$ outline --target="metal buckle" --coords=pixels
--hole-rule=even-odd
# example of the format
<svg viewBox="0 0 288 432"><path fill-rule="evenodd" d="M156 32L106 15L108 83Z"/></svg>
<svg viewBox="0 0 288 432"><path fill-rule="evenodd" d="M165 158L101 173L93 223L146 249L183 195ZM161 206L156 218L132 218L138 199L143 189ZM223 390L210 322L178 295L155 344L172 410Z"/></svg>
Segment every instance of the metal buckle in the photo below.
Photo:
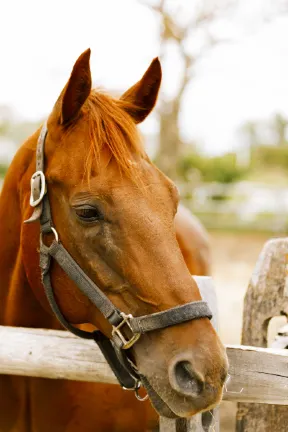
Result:
<svg viewBox="0 0 288 432"><path fill-rule="evenodd" d="M121 348L126 350L127 349L131 348L139 339L141 335L140 333L136 333L134 334L130 324L129 320L133 318L132 314L126 315L125 313L121 312L120 314L123 319L117 326L113 326L112 329L112 337L116 336L114 335L116 334L120 339L123 344ZM130 331L133 335L130 339L126 339L124 335L122 334L120 330L125 324L127 325Z"/></svg>
<svg viewBox="0 0 288 432"><path fill-rule="evenodd" d="M30 206L35 207L41 202L46 192L46 182L44 173L40 170L41 171L36 171L32 176L30 182L31 191L30 198ZM37 177L40 177L40 193L39 198L38 198L34 200L33 193L33 184Z"/></svg>

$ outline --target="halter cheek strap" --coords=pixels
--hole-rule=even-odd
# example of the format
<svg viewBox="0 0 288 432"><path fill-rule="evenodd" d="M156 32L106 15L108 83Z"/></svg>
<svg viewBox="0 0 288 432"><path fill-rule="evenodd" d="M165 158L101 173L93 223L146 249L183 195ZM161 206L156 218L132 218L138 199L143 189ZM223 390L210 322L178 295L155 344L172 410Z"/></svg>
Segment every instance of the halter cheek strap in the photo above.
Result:
<svg viewBox="0 0 288 432"><path fill-rule="evenodd" d="M44 172L44 147L47 134L47 126L45 122L38 139L36 155L36 170L31 179L31 191L30 204L34 209L32 216L25 223L40 221L40 265L43 284L47 298L52 310L64 328L80 337L95 340L113 371L121 386L126 389L136 391L136 396L142 382L154 406L160 414L169 417L177 417L150 385L146 377L141 374L128 356L127 351L138 341L142 334L176 325L199 318L212 318L212 314L206 302L202 301L195 301L153 314L136 317L121 312L89 277L84 272L61 243L56 230L53 225ZM53 292L50 275L50 267L53 258L80 290L103 315L112 326L111 340L99 331L87 332L76 328L67 321L59 308ZM48 248L42 241L43 234L54 234L54 240Z"/></svg>

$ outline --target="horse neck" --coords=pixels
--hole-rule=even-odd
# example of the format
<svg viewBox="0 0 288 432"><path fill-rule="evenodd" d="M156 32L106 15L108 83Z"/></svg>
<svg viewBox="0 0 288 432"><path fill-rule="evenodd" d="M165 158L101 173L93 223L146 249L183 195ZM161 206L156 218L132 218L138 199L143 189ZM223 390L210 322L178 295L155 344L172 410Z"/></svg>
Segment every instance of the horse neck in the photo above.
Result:
<svg viewBox="0 0 288 432"><path fill-rule="evenodd" d="M27 194L23 193L22 183L31 169L33 174L33 168L32 163L35 167L35 157L36 137L34 136L21 147L17 153L10 167L6 176L0 198L0 307L0 325L5 325L33 327L47 327L51 328L55 327L54 319L42 309L33 292L29 284L22 258L21 239L24 216L23 212L23 208L27 208L28 200Z"/></svg>

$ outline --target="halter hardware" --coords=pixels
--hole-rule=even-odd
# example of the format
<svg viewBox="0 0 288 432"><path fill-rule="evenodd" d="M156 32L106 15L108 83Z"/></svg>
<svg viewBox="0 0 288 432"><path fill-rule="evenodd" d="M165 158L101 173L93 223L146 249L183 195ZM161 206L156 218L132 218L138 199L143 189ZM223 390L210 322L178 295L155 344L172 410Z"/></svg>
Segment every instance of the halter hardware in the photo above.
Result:
<svg viewBox="0 0 288 432"><path fill-rule="evenodd" d="M195 301L166 310L147 315L134 317L130 314L126 314L118 310L111 301L103 292L86 274L60 242L58 234L53 224L44 171L44 154L45 140L48 132L46 121L39 135L36 152L36 172L32 175L30 183L31 187L30 204L34 209L32 216L25 223L40 221L40 263L42 281L46 296L53 312L63 327L77 336L87 339L92 339L96 342L123 389L128 390L134 390L137 399L143 401L149 396L154 406L161 415L173 418L177 417L151 386L146 376L141 374L130 358L127 352L139 339L141 334L165 328L200 318L212 318L212 313L205 301ZM50 267L52 260L55 260L68 276L78 287L81 291L103 315L112 327L112 335L111 340L99 331L89 332L79 329L68 322L59 307L55 297L50 275ZM43 242L41 235L53 233L54 239L48 247ZM142 384L148 394L142 399L138 392Z"/></svg>
<svg viewBox="0 0 288 432"><path fill-rule="evenodd" d="M116 334L120 339L123 345L122 344L122 349L126 350L132 347L139 339L141 335L140 333L134 333L132 328L130 324L130 320L134 318L131 314L127 315L125 313L121 312L120 314L123 319L117 326L113 326L112 329L112 338L114 338ZM132 337L130 339L126 339L126 338L120 330L126 324L128 328L130 333L132 333Z"/></svg>
<svg viewBox="0 0 288 432"><path fill-rule="evenodd" d="M47 191L46 184L46 180L43 171L39 170L32 175L30 182L31 187L30 202L30 206L35 207L40 204L40 203L43 199ZM38 198L35 198L34 194L35 192L37 193L38 191L39 195ZM36 183L40 181L40 185Z"/></svg>
<svg viewBox="0 0 288 432"><path fill-rule="evenodd" d="M143 402L147 400L149 396L147 392L144 397L141 397L139 394L139 390L142 386L140 381L139 384L135 389L135 393L136 399L140 401L141 402Z"/></svg>
<svg viewBox="0 0 288 432"><path fill-rule="evenodd" d="M54 241L57 243L59 243L59 237L58 233L55 228L51 226L49 232L52 232L54 236ZM43 242L43 234L44 233L40 232L40 245L41 245L45 244ZM50 233L45 233L48 234Z"/></svg>
<svg viewBox="0 0 288 432"><path fill-rule="evenodd" d="M142 386L142 384L140 380L136 380L135 382L135 386L132 388L127 388L124 386L123 385L121 386L123 390L128 391L134 391L136 399L142 402L147 400L149 396L147 392L146 395L142 397L139 395L139 391Z"/></svg>

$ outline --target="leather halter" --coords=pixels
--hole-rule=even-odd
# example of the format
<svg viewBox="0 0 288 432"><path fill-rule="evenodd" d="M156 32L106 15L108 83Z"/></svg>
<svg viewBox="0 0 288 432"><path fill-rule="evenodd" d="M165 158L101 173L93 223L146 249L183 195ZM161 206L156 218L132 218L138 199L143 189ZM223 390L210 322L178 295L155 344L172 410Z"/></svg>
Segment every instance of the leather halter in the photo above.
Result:
<svg viewBox="0 0 288 432"><path fill-rule="evenodd" d="M138 390L142 384L145 388L156 410L166 417L177 417L150 385L146 377L141 374L128 355L128 351L138 341L142 334L200 318L212 318L212 314L206 302L202 301L195 301L160 312L138 317L126 314L117 309L108 298L100 289L85 273L75 261L61 243L57 232L53 224L44 171L44 164L45 142L48 130L45 122L38 138L36 154L36 171L31 178L31 189L30 204L34 209L32 216L25 223L40 221L40 264L42 280L46 295L52 310L60 322L65 328L79 337L95 340L122 387L127 390L134 390L139 400ZM59 308L55 298L50 276L50 266L53 258L69 277L103 315L112 326L111 340L99 331L89 332L78 329L67 321ZM50 233L54 234L54 239L49 247L43 243L42 236Z"/></svg>

